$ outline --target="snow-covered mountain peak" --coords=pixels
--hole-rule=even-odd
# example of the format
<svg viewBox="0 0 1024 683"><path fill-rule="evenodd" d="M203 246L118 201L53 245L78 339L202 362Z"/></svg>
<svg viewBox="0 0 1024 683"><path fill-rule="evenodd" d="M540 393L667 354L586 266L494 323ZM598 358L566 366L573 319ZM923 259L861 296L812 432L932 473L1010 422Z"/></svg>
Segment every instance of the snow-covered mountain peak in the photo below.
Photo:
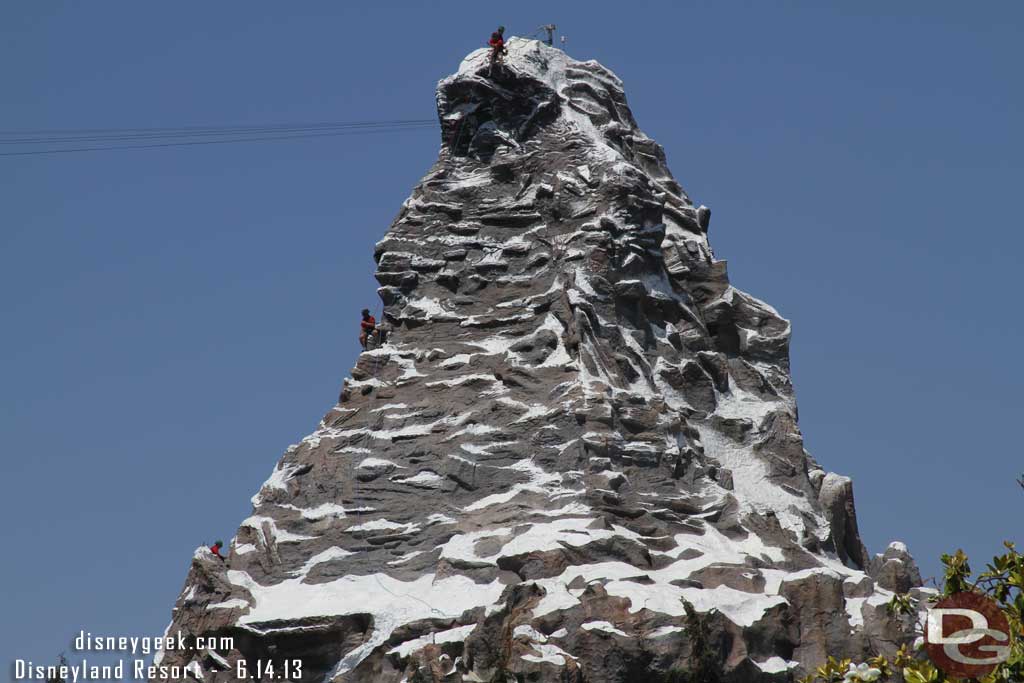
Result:
<svg viewBox="0 0 1024 683"><path fill-rule="evenodd" d="M850 479L824 470L804 449L789 372L789 324L774 308L733 287L708 242L710 210L692 203L669 171L663 149L640 131L617 77L597 62L580 62L537 41L511 39L506 62L491 68L487 49L472 53L436 90L442 140L438 161L417 185L375 250L382 318L393 328L387 343L361 354L338 399L314 432L287 451L253 501L253 514L242 522L225 564L205 552L196 555L171 626L192 634L237 633L239 646L224 659L302 658L312 681L662 681L711 658L727 681L786 681L820 663L827 654L862 658L874 649L890 650L910 637L908 627L884 609L893 592L921 583L909 555L898 547L871 561L859 537ZM203 652L167 653L168 662L197 662L213 681L232 680ZM694 619L703 620L708 638L693 638Z"/></svg>

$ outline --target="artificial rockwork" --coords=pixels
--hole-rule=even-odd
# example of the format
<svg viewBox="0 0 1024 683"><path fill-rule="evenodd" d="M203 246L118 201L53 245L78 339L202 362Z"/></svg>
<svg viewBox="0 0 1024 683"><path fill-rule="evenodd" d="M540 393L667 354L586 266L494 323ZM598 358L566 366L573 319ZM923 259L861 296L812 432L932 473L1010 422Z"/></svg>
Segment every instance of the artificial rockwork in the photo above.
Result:
<svg viewBox="0 0 1024 683"><path fill-rule="evenodd" d="M733 287L708 242L710 210L694 205L668 170L663 149L638 129L617 76L596 62L579 62L537 41L512 39L506 63L489 70L486 50L473 53L436 90L442 140L438 160L414 190L374 252L385 318L394 329L386 345L361 354L335 405L315 431L285 453L232 542L226 563L199 549L169 629L193 635L233 635L234 650L165 652L160 662L188 666L206 681L234 681L236 663L302 661L302 680L370 683L504 681L572 682L791 681L832 655L862 659L891 651L911 637L909 624L886 611L893 591L916 590L921 578L901 544L872 560L859 537L850 479L824 471L804 449L789 368L790 324L770 306Z"/></svg>

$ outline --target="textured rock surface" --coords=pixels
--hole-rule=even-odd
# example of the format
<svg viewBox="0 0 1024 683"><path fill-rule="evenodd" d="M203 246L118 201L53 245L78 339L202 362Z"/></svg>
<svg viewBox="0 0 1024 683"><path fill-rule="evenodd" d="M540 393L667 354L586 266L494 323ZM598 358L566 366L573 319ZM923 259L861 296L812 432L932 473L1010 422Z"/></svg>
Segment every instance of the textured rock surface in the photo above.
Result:
<svg viewBox="0 0 1024 683"><path fill-rule="evenodd" d="M899 543L871 561L858 535L851 480L824 472L804 449L789 372L789 324L772 307L732 287L708 243L709 209L694 206L667 168L663 149L637 129L618 78L596 62L577 62L537 42L514 39L507 66L487 77L485 51L474 52L436 91L443 138L439 159L409 198L375 252L386 318L395 328L388 345L361 355L336 404L314 433L289 449L253 501L254 514L240 525L226 564L199 550L174 613L171 631L236 636L236 649L222 659L303 659L303 681L669 681L709 661L722 681L789 681L831 654L862 659L910 638L908 628L884 611L891 593L921 584L912 560ZM207 681L234 680L214 656L203 652L166 652L162 664L198 663Z"/></svg>

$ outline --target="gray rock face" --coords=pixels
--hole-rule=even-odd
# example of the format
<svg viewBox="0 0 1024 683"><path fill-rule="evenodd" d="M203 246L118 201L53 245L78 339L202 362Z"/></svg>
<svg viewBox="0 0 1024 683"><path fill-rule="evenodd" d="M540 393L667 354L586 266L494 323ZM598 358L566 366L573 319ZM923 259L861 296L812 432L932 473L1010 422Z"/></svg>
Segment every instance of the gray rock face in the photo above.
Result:
<svg viewBox="0 0 1024 683"><path fill-rule="evenodd" d="M916 587L920 587L922 583L920 571L904 544L897 542L892 542L882 554L878 554L871 560L867 570L870 576L883 588L900 593L905 593Z"/></svg>
<svg viewBox="0 0 1024 683"><path fill-rule="evenodd" d="M868 564L867 551L859 536L854 505L852 479L833 473L828 473L823 477L819 493L819 501L828 520L832 531L832 542L840 558L862 568L866 568ZM909 590L909 585L904 591Z"/></svg>
<svg viewBox="0 0 1024 683"><path fill-rule="evenodd" d="M161 663L196 666L208 682L235 680L221 662L303 660L303 680L396 683L418 681L668 681L687 671L724 681L790 681L832 654L863 660L878 642L891 649L912 636L883 610L892 593L921 583L909 557L896 546L871 563L858 535L850 480L822 471L804 450L788 366L789 323L768 305L734 288L708 244L709 210L693 204L669 172L662 148L637 128L618 77L595 62L578 62L538 42L512 39L507 63L488 77L485 51L477 51L437 87L442 144L438 160L407 200L375 252L385 319L394 327L387 345L361 354L335 405L314 432L289 449L253 500L254 513L241 524L224 564L199 550L174 613L171 631L236 638L231 652L163 652Z"/></svg>

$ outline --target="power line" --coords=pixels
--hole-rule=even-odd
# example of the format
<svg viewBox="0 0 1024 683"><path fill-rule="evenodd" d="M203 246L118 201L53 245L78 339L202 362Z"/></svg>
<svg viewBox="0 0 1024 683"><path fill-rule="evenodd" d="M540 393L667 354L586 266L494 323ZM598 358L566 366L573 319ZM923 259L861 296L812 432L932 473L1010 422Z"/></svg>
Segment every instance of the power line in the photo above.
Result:
<svg viewBox="0 0 1024 683"><path fill-rule="evenodd" d="M103 152L113 150L153 150L160 147L177 147L204 144L224 144L232 142L260 142L268 140L294 140L315 137L332 137L340 135L368 135L376 133L391 133L403 130L428 130L436 126L421 126L417 128L411 126L402 128L354 131L343 130L324 133L304 133L296 135L267 135L259 137L237 137L219 140L192 140L181 142L163 142L152 144L128 144L104 146L60 148L60 150L32 150L25 152L0 152L0 157L29 157L39 155L69 154L79 152Z"/></svg>
<svg viewBox="0 0 1024 683"><path fill-rule="evenodd" d="M109 141L165 139L209 135L220 139L191 139L135 145L116 145L45 149L32 149L0 153L0 157L13 156L30 156L117 150L144 149L252 142L306 139L312 138L391 133L412 130L428 130L437 128L437 121L429 119L383 122L361 122L342 124L325 124L309 126L267 126L259 128L231 127L196 129L159 129L167 132L163 134L153 134L148 137L135 137L120 135L112 135L105 137L63 137L51 135L44 140L29 142L12 142L12 144L26 144L40 146L79 141L105 142ZM153 131L158 129L120 129L120 131ZM117 132L119 129L103 129L109 132ZM250 135L250 137L235 137L239 135Z"/></svg>
<svg viewBox="0 0 1024 683"><path fill-rule="evenodd" d="M350 122L330 122L299 124L285 124L200 127L77 129L24 131L0 131L0 144L44 144L58 142L93 140L111 140L186 137L195 136L276 133L339 129L399 128L409 126L437 126L436 119L410 119L406 120ZM39 137L10 137L19 135L35 135Z"/></svg>
<svg viewBox="0 0 1024 683"><path fill-rule="evenodd" d="M312 122L292 124L288 123L274 124L244 124L209 126L138 127L132 128L119 127L99 128L36 129L0 130L0 136L32 134L52 134L57 135L66 134L101 133L189 131L232 130L254 128L273 128L298 126L302 127L313 126L345 126L386 125L408 123L427 123L436 121L436 119L396 119L394 120L374 120L345 122L341 121Z"/></svg>

